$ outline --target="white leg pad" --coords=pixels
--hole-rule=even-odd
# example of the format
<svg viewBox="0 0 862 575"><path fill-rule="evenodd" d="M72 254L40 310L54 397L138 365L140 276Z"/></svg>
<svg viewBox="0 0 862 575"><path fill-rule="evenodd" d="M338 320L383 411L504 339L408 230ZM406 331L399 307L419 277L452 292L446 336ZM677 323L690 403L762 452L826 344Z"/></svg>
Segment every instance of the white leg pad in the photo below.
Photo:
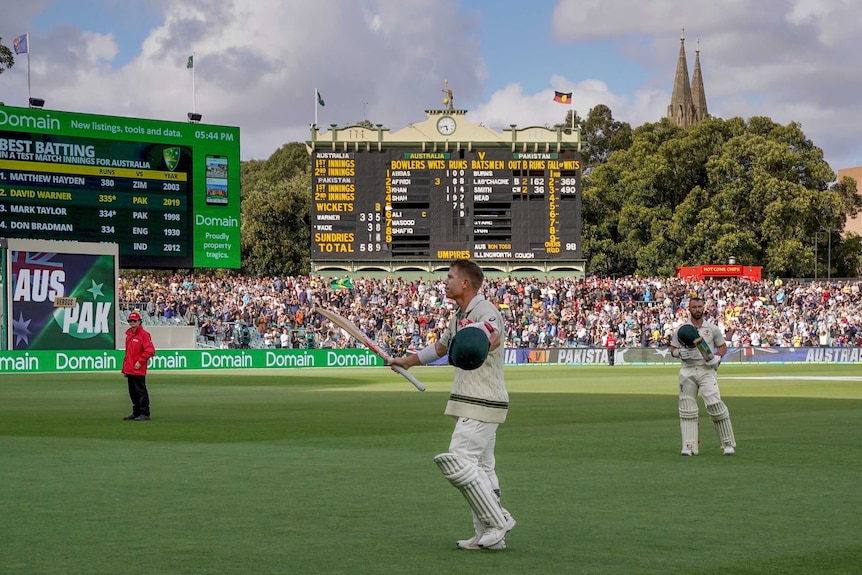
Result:
<svg viewBox="0 0 862 575"><path fill-rule="evenodd" d="M715 430L718 437L721 442L722 446L729 445L735 448L736 444L728 408L722 400L717 403L706 405L706 409L712 419Z"/></svg>
<svg viewBox="0 0 862 575"><path fill-rule="evenodd" d="M698 450L698 420L699 414L697 400L686 397L679 398L679 412L682 441L682 450L691 450L693 454L697 454Z"/></svg>
<svg viewBox="0 0 862 575"><path fill-rule="evenodd" d="M454 486L459 489L467 501L475 515L485 528L504 529L507 523L496 495L482 480L478 467L456 455L451 453L444 453L436 456L434 460L447 480Z"/></svg>

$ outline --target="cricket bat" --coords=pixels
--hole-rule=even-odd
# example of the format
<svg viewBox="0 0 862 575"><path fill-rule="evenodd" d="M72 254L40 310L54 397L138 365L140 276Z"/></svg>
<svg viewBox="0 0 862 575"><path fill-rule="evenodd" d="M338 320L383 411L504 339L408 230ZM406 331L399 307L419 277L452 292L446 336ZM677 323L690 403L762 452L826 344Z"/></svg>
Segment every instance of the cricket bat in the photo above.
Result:
<svg viewBox="0 0 862 575"><path fill-rule="evenodd" d="M713 358L713 354L709 347L702 337L697 337L693 342L696 349L700 352L704 359L704 360L709 361Z"/></svg>
<svg viewBox="0 0 862 575"><path fill-rule="evenodd" d="M391 358L385 350L354 324L339 314L329 309L314 305L314 311L318 313L343 329L352 337L363 344L371 351L387 361ZM425 391L427 387L401 366L390 366L416 387L420 391Z"/></svg>

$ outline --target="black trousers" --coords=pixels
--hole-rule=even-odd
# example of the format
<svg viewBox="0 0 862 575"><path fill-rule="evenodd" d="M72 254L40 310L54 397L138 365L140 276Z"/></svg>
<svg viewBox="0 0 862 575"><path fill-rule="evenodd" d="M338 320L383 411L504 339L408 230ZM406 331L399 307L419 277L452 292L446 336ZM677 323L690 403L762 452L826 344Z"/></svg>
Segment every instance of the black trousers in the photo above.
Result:
<svg viewBox="0 0 862 575"><path fill-rule="evenodd" d="M608 360L609 366L614 366L615 358L615 348L608 348Z"/></svg>
<svg viewBox="0 0 862 575"><path fill-rule="evenodd" d="M142 375L127 375L129 395L133 406L133 415L150 415L150 409L148 392L145 381L146 377Z"/></svg>

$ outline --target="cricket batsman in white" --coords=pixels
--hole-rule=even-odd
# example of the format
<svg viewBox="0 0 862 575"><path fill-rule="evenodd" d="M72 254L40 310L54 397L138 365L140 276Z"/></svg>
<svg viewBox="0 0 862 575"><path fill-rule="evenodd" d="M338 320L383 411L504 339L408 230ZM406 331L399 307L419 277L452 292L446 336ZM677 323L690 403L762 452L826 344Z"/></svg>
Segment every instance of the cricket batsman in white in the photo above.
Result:
<svg viewBox="0 0 862 575"><path fill-rule="evenodd" d="M498 309L481 294L484 275L480 267L473 262L463 259L453 262L448 271L445 287L446 295L457 304L457 311L439 340L415 354L389 360L389 364L408 368L418 365L426 365L442 357L448 352L450 362L455 366L454 381L445 412L456 420L448 452L437 455L434 459L445 478L462 493L471 508L474 531L472 538L457 541L458 548L472 550L487 549L498 550L506 548L505 536L515 525L515 520L500 503L500 484L495 468L495 448L497 427L507 419L508 395L504 382L502 333L503 321Z"/></svg>
<svg viewBox="0 0 862 575"><path fill-rule="evenodd" d="M698 431L698 423L699 411L697 399L698 391L703 398L707 413L710 415L724 455L734 455L736 444L728 408L721 398L717 380L717 370L727 350L726 340L717 325L704 319L704 303L702 299L694 297L689 300L688 306L690 321L676 329L670 345L671 355L682 360L679 376L679 412L682 442L681 456L691 456L698 455L699 444ZM696 330L696 335L703 339L707 349L712 351L711 358L707 360L699 350L692 346L692 341L681 341L688 338L680 338L681 331L695 332L685 326L693 326Z"/></svg>

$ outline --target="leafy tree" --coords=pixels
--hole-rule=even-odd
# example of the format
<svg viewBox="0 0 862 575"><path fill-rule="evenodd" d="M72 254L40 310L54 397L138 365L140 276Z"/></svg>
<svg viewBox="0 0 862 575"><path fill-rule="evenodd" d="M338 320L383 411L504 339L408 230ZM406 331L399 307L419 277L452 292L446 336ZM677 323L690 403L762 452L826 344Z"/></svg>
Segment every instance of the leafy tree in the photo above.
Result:
<svg viewBox="0 0 862 575"><path fill-rule="evenodd" d="M242 213L241 238L242 270L246 273L258 275L296 275L310 273L310 221L309 217L311 193L310 182L310 157L303 143L291 143L283 146L265 161L254 160L242 163L241 171L242 189L241 209Z"/></svg>
<svg viewBox="0 0 862 575"><path fill-rule="evenodd" d="M302 170L289 179L261 185L244 191L242 202L241 244L242 266L243 274L275 276L308 274L310 270L309 218L310 196L310 173Z"/></svg>
<svg viewBox="0 0 862 575"><path fill-rule="evenodd" d="M8 69L11 69L14 65L14 57L11 50L2 43L2 38L0 38L0 74L1 74Z"/></svg>
<svg viewBox="0 0 862 575"><path fill-rule="evenodd" d="M672 275L678 266L726 262L732 255L744 264L764 266L766 273L805 277L814 271L814 233L822 227L841 229L847 216L856 213L860 205L852 180L829 187L835 175L823 160L822 151L807 139L796 122L783 127L766 118L756 117L746 122L738 117L728 120L710 118L691 128L682 130L666 119L635 129L630 147L620 147L608 154L585 180L583 207L585 252L589 268L598 273L660 275ZM595 119L607 122L610 113L600 110ZM855 264L852 257L839 260L844 267ZM616 133L624 143L626 131L621 127ZM604 127L593 136L606 134Z"/></svg>
<svg viewBox="0 0 862 575"><path fill-rule="evenodd" d="M554 125L553 129L563 128L563 133L570 134L572 130L572 126L574 125L575 129L583 129L583 119L578 115L576 111L570 109L567 113L563 122ZM574 117L574 124L573 121L573 115Z"/></svg>
<svg viewBox="0 0 862 575"><path fill-rule="evenodd" d="M586 119L582 124L583 131L582 135L586 142L585 150L582 155L586 166L593 167L606 161L610 154L615 151L628 149L632 142L632 127L627 123L614 120L610 108L604 105L597 105L589 111Z"/></svg>

